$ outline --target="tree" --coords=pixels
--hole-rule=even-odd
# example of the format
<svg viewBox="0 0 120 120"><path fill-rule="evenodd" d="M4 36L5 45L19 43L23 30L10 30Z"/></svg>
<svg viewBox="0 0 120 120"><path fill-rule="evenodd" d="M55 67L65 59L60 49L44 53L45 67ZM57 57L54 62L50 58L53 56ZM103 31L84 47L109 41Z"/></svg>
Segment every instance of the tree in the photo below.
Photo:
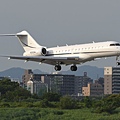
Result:
<svg viewBox="0 0 120 120"><path fill-rule="evenodd" d="M19 84L16 82L10 82L12 81L8 78L3 78L5 79L0 80L0 89L1 95L3 95L8 91L14 91L18 86L19 88Z"/></svg>
<svg viewBox="0 0 120 120"><path fill-rule="evenodd" d="M49 93L45 93L42 97L42 99L47 99L47 100L52 102L52 101L56 102L54 101L60 101L60 97L62 96L56 93L47 92Z"/></svg>
<svg viewBox="0 0 120 120"><path fill-rule="evenodd" d="M120 94L116 94L118 95L111 95L104 98L100 101L96 102L95 106L94 104L95 110L95 112L102 113L100 112L104 112L113 113L116 108L120 107Z"/></svg>
<svg viewBox="0 0 120 120"><path fill-rule="evenodd" d="M7 101L17 101L29 98L30 96L31 98L31 93L25 89L19 86L20 85L16 82L11 82L11 80L7 78L4 78L4 79L0 81L0 85L1 99L7 99Z"/></svg>
<svg viewBox="0 0 120 120"><path fill-rule="evenodd" d="M63 96L65 97L61 97L60 100L60 108L63 109L73 109L77 108L77 102L70 97L68 96Z"/></svg>
<svg viewBox="0 0 120 120"><path fill-rule="evenodd" d="M85 107L90 108L92 105L92 100L87 96L86 96L83 101L85 105Z"/></svg>

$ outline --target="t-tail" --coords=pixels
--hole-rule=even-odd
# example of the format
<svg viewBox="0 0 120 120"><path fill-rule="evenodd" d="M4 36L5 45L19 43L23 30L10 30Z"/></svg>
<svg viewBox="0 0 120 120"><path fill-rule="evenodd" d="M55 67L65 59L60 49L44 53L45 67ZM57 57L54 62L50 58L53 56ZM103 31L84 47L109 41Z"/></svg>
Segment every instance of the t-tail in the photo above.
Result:
<svg viewBox="0 0 120 120"><path fill-rule="evenodd" d="M24 53L25 57L27 55L31 55L29 54L30 52L31 51L35 50L38 52L35 54L39 55L37 54L42 55L46 55L47 53L46 47L40 45L33 39L35 38L31 38L33 37L26 31L21 31L23 32L20 32L16 34L0 34L0 36L16 36L21 44L25 52ZM38 53L39 52L41 53Z"/></svg>
<svg viewBox="0 0 120 120"><path fill-rule="evenodd" d="M41 47L31 36L27 31L23 31L21 32L16 34L16 36L19 40L22 46L25 51L29 51L35 48L40 48Z"/></svg>

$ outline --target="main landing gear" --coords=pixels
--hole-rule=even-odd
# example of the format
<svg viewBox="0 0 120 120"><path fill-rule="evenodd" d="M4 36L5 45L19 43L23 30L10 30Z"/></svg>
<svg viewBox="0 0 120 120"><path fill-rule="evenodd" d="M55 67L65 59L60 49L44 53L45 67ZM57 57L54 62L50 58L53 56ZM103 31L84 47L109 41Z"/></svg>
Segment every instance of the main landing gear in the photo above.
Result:
<svg viewBox="0 0 120 120"><path fill-rule="evenodd" d="M116 65L119 66L120 64L119 56L116 56Z"/></svg>
<svg viewBox="0 0 120 120"><path fill-rule="evenodd" d="M77 70L77 66L75 65L74 65L70 67L71 71L76 71Z"/></svg>
<svg viewBox="0 0 120 120"><path fill-rule="evenodd" d="M61 66L59 65L55 65L54 69L57 71L60 71L61 70Z"/></svg>
<svg viewBox="0 0 120 120"><path fill-rule="evenodd" d="M54 69L57 71L60 71L61 70L61 66L59 65L55 65ZM74 65L70 67L71 72L72 71L76 71L77 70L77 66L75 65Z"/></svg>

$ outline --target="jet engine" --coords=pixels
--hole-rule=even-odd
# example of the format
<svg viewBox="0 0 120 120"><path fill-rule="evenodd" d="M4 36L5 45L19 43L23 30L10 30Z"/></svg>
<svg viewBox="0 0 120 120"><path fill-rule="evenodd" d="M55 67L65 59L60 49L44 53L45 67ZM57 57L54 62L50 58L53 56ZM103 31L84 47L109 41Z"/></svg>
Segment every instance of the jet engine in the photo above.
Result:
<svg viewBox="0 0 120 120"><path fill-rule="evenodd" d="M47 53L47 51L45 47L40 47L42 48L36 48L29 51L24 52L23 56L45 56Z"/></svg>

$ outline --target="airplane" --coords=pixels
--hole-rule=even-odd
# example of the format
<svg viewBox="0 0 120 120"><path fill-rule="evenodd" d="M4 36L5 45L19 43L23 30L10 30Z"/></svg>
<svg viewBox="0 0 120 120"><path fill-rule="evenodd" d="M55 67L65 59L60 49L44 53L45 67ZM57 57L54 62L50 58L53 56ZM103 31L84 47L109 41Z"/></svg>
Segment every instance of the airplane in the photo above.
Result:
<svg viewBox="0 0 120 120"><path fill-rule="evenodd" d="M1 34L0 36L13 36L17 37L23 48L25 52L24 51L23 56L1 56L4 57L8 57L8 59L12 59L25 60L25 62L29 61L33 61L41 63L49 64L50 65L54 65L54 69L57 71L60 71L61 69L61 65L71 65L70 69L72 70L70 71L75 71L77 70L77 66L78 64L82 64L86 62L95 60L100 58L107 57L116 56L116 61L118 61L120 53L120 45L119 43L115 41L97 42L90 43L84 44L71 45L61 46L54 47L48 48L45 46L39 45L30 34L26 31L24 31L14 34ZM120 65L120 62L117 62L117 65Z"/></svg>

